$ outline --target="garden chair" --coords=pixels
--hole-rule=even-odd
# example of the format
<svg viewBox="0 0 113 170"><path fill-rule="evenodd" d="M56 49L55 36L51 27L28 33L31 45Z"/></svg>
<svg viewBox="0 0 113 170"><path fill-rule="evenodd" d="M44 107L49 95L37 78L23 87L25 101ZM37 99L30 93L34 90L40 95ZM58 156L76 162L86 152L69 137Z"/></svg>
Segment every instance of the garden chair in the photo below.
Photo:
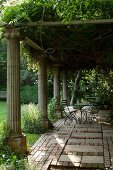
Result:
<svg viewBox="0 0 113 170"><path fill-rule="evenodd" d="M86 123L84 122L89 123L91 123L95 121L97 121L98 113L99 111L97 107L95 106L91 106L93 105L89 106L84 106L81 110L81 122Z"/></svg>
<svg viewBox="0 0 113 170"><path fill-rule="evenodd" d="M77 120L76 113L78 110L73 108L73 106L68 106L67 100L62 100L62 104L64 115L65 113L64 124L68 119L71 123L73 120L76 120L77 123Z"/></svg>

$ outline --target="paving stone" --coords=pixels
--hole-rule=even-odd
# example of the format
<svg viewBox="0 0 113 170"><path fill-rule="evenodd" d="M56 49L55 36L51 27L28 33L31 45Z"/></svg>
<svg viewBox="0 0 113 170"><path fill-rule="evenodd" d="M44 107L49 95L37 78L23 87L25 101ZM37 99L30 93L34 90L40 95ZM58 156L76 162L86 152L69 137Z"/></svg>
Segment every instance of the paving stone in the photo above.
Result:
<svg viewBox="0 0 113 170"><path fill-rule="evenodd" d="M101 129L101 125L96 125L98 124L94 125L96 124L76 124L76 127L81 128L90 128Z"/></svg>
<svg viewBox="0 0 113 170"><path fill-rule="evenodd" d="M105 137L109 137L113 136L113 134L111 133L103 133L104 138Z"/></svg>
<svg viewBox="0 0 113 170"><path fill-rule="evenodd" d="M63 162L63 164L62 165L66 167L68 166L69 162L65 162L67 161Z"/></svg>
<svg viewBox="0 0 113 170"><path fill-rule="evenodd" d="M101 146L90 146L86 145L88 146L84 145L67 145L64 150L66 152L70 151L75 152L75 151L78 152L103 152L103 147Z"/></svg>
<svg viewBox="0 0 113 170"><path fill-rule="evenodd" d="M98 156L103 156L104 155L103 152L98 152Z"/></svg>
<svg viewBox="0 0 113 170"><path fill-rule="evenodd" d="M94 164L104 164L103 156L83 156L82 159L81 163L85 163L90 164L91 163L92 164L96 163Z"/></svg>
<svg viewBox="0 0 113 170"><path fill-rule="evenodd" d="M41 154L41 151L37 151L33 156L31 159L34 160Z"/></svg>
<svg viewBox="0 0 113 170"><path fill-rule="evenodd" d="M44 157L41 155L40 155L33 161L38 162Z"/></svg>
<svg viewBox="0 0 113 170"><path fill-rule="evenodd" d="M40 155L45 156L46 154L46 156L50 154L47 152L42 151L40 154Z"/></svg>
<svg viewBox="0 0 113 170"><path fill-rule="evenodd" d="M39 148L39 146L35 146L33 150L30 149L30 154L34 154L36 151L37 153L37 151Z"/></svg>
<svg viewBox="0 0 113 170"><path fill-rule="evenodd" d="M73 132L90 132L97 133L101 133L101 129L99 128L88 128L90 127L79 128L75 127L73 130Z"/></svg>
<svg viewBox="0 0 113 170"><path fill-rule="evenodd" d="M80 167L80 161L79 163L77 162L78 163L75 162L73 163L75 167Z"/></svg>
<svg viewBox="0 0 113 170"><path fill-rule="evenodd" d="M64 124L63 127L66 128L74 128L74 126L73 125L69 125L69 126Z"/></svg>
<svg viewBox="0 0 113 170"><path fill-rule="evenodd" d="M27 160L28 158L29 163L30 162L32 157L34 156L32 155L28 155Z"/></svg>
<svg viewBox="0 0 113 170"><path fill-rule="evenodd" d="M102 138L102 134L100 133L86 133L88 132L81 133L75 132L77 133L73 133L70 135L74 137L87 138Z"/></svg>
<svg viewBox="0 0 113 170"><path fill-rule="evenodd" d="M42 166L44 165L39 164L37 165L36 165L34 169L42 170Z"/></svg>
<svg viewBox="0 0 113 170"><path fill-rule="evenodd" d="M87 143L92 144L101 144L102 146L102 139L86 139L86 143L89 144Z"/></svg>
<svg viewBox="0 0 113 170"><path fill-rule="evenodd" d="M68 162L68 166L70 167L74 167L74 163L72 162Z"/></svg>
<svg viewBox="0 0 113 170"><path fill-rule="evenodd" d="M49 141L49 145L54 144L52 143L57 144L66 143L67 139L62 138L58 138L58 137L54 139L52 139Z"/></svg>
<svg viewBox="0 0 113 170"><path fill-rule="evenodd" d="M56 124L53 132L51 133L47 133L43 135L42 136L39 141L36 142L31 149L30 154L28 157L28 164L32 164L37 166L34 166L41 170L45 170L48 168L49 164L52 165L56 165L58 164L65 167L71 167L71 169L74 169L75 165L79 170L81 166L84 169L89 167L89 169L100 168L100 169L104 167L108 168L112 166L113 166L111 161L113 160L113 129L106 127L108 126L103 126L95 124L76 124L76 122L71 123L67 123L67 121L64 125L64 122L60 120ZM103 157L103 153L104 155L104 160ZM103 132L103 137L102 135Z"/></svg>
<svg viewBox="0 0 113 170"><path fill-rule="evenodd" d="M107 169L112 167L108 164L104 166L106 167L104 168L108 168Z"/></svg>
<svg viewBox="0 0 113 170"><path fill-rule="evenodd" d="M104 128L103 133L112 133L113 135L113 128L112 130L110 129L111 130L105 129Z"/></svg>
<svg viewBox="0 0 113 170"><path fill-rule="evenodd" d="M74 127L62 127L59 129L59 133L60 131L65 132L72 132L73 128Z"/></svg>
<svg viewBox="0 0 113 170"><path fill-rule="evenodd" d="M81 156L71 155L61 155L59 159L59 161L60 161L64 162L62 161L66 162L64 161L69 162L75 162L76 163L81 162Z"/></svg>
<svg viewBox="0 0 113 170"><path fill-rule="evenodd" d="M76 132L87 132L88 130L88 128L76 128L76 126L73 130L74 134Z"/></svg>
<svg viewBox="0 0 113 170"><path fill-rule="evenodd" d="M57 163L57 161L56 160L52 160L51 165L56 165Z"/></svg>
<svg viewBox="0 0 113 170"><path fill-rule="evenodd" d="M47 161L48 155L43 156L40 160L40 162L41 162L45 163L46 159Z"/></svg>
<svg viewBox="0 0 113 170"><path fill-rule="evenodd" d="M72 138L68 140L67 144L71 143L71 144L75 143L74 144L78 143L76 144L85 143L86 140L84 139L72 139Z"/></svg>
<svg viewBox="0 0 113 170"><path fill-rule="evenodd" d="M49 165L50 165L51 161L46 161L44 165L43 165L41 170L45 170L48 169Z"/></svg>
<svg viewBox="0 0 113 170"><path fill-rule="evenodd" d="M99 128L88 128L88 132L92 132L95 133L96 132L101 133L103 131Z"/></svg>
<svg viewBox="0 0 113 170"><path fill-rule="evenodd" d="M57 132L58 136L70 136L71 132L61 132L59 131Z"/></svg>

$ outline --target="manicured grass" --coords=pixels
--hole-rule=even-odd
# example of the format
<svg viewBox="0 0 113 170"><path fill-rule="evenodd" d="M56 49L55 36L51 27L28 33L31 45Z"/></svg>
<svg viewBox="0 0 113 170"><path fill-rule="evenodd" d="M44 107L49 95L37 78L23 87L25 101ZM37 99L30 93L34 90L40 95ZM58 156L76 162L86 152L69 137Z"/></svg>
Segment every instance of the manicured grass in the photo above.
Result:
<svg viewBox="0 0 113 170"><path fill-rule="evenodd" d="M0 122L6 120L7 114L7 106L5 101L0 101Z"/></svg>

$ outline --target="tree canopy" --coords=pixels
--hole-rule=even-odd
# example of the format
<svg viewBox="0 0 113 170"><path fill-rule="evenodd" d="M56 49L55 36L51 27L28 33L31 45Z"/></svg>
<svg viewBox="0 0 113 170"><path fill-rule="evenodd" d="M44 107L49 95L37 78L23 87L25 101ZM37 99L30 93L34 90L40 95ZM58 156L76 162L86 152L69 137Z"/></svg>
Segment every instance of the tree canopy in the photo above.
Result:
<svg viewBox="0 0 113 170"><path fill-rule="evenodd" d="M112 37L113 33L112 24L107 25L103 24L98 25L89 25L75 26L49 27L44 27L41 25L34 28L22 27L21 28L27 36L31 38L35 42L43 48L48 56L52 55L54 58L56 63L63 65L68 68L68 67L75 68L92 68L98 65L103 67L107 67L112 66L113 62L113 54L112 47L113 39ZM72 20L101 19L109 19L113 17L113 0L29 0L23 1L25 0L20 0L18 1L14 1L8 4L3 6L2 15L2 21L9 23L14 23L46 21L60 21L67 22ZM30 50L31 55L37 58L36 54L36 50L32 49L32 48L25 45L26 48ZM54 60L48 63L54 63Z"/></svg>
<svg viewBox="0 0 113 170"><path fill-rule="evenodd" d="M3 15L2 19L7 22L15 21L14 22L36 21L34 22L42 20L44 21L65 20L65 21L74 20L79 19L77 20L83 19L81 20L90 19L98 19L107 18L105 19L112 18L113 16L113 9L112 11L113 5L113 1L111 0L25 0L16 0L18 1L13 0L9 0L7 5L4 5L3 11ZM1 3L5 2L5 0L1 0Z"/></svg>

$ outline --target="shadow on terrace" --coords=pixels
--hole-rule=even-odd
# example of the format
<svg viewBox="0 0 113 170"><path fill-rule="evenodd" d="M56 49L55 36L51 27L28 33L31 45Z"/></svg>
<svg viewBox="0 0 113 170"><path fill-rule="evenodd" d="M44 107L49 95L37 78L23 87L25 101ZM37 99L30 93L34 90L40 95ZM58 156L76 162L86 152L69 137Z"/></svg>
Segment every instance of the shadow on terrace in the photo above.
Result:
<svg viewBox="0 0 113 170"><path fill-rule="evenodd" d="M45 169L52 170L65 170L69 169L71 170L88 169L92 169L92 170L96 169L98 170L112 167L113 151L113 129L107 124L102 122L101 116L100 118L101 113L100 111L98 122L88 123L79 123L74 120L70 123L68 119L64 124L64 119L60 120L54 124L54 128L52 132L43 134L41 138L37 141L31 149L30 155L28 157L28 161L31 166L35 167L39 170L47 170ZM77 115L80 115L80 111L78 111Z"/></svg>

